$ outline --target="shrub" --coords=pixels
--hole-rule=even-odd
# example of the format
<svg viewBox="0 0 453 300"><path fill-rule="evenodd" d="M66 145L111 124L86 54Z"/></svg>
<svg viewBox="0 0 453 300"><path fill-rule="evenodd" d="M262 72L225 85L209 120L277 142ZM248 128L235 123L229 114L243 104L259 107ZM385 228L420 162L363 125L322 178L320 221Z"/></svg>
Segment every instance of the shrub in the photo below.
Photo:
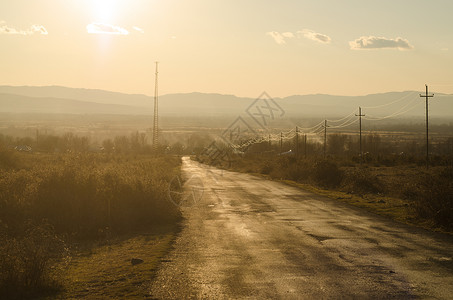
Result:
<svg viewBox="0 0 453 300"><path fill-rule="evenodd" d="M449 229L453 229L453 183L451 175L452 171L447 168L435 175L426 175L421 177L418 183L418 192L415 198L415 210L420 217L433 220L436 225Z"/></svg>
<svg viewBox="0 0 453 300"><path fill-rule="evenodd" d="M338 167L335 163L327 160L323 160L315 163L312 172L312 179L318 184L324 187L328 187L333 188L338 186L342 182L344 174Z"/></svg>
<svg viewBox="0 0 453 300"><path fill-rule="evenodd" d="M0 237L1 241L0 248L0 294L9 299L35 298L52 291L58 289L59 284L55 276L56 265L62 258L66 257L68 252L64 242L55 235L51 226L45 223L38 225L29 223L25 232L19 235L12 237L7 235L4 230Z"/></svg>
<svg viewBox="0 0 453 300"><path fill-rule="evenodd" d="M296 181L301 181L306 180L309 178L311 169L307 164L303 164L299 162L298 163L291 165L287 168L287 173L288 179Z"/></svg>
<svg viewBox="0 0 453 300"><path fill-rule="evenodd" d="M364 194L369 193L373 193L375 194L383 192L383 186L378 177L374 175L372 175L370 171L362 168L363 169L354 169L346 173L342 186L347 192L354 193Z"/></svg>
<svg viewBox="0 0 453 300"><path fill-rule="evenodd" d="M260 169L260 173L268 175L271 173L274 168L273 164L269 161L265 161L261 167Z"/></svg>
<svg viewBox="0 0 453 300"><path fill-rule="evenodd" d="M180 217L179 210L170 203L166 197L167 191L167 184L178 172L175 168L178 164L178 158L144 158L138 159L114 156L116 161L112 163L93 164L90 157L82 157L75 161L72 157L64 164L50 169L43 173L38 172L39 182L34 189L33 195L28 198L30 206L36 219L47 219L54 225L57 232L66 233L83 237L95 237L107 227L118 232L161 223L175 223Z"/></svg>
<svg viewBox="0 0 453 300"><path fill-rule="evenodd" d="M0 169L4 169L6 170L16 168L19 164L17 154L15 153L11 150L5 149L1 146L0 147Z"/></svg>

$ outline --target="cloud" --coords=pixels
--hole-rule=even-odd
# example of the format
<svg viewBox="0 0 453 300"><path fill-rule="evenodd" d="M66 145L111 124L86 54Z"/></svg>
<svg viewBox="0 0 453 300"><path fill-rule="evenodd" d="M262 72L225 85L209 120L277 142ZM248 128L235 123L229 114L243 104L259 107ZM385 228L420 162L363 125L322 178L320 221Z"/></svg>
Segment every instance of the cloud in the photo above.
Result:
<svg viewBox="0 0 453 300"><path fill-rule="evenodd" d="M291 32L285 32L281 34L283 37L288 38L293 38L296 36Z"/></svg>
<svg viewBox="0 0 453 300"><path fill-rule="evenodd" d="M48 33L44 26L40 25L32 25L31 28L34 33L38 33L40 34L47 35Z"/></svg>
<svg viewBox="0 0 453 300"><path fill-rule="evenodd" d="M144 32L144 30L138 27L134 26L133 29L143 34Z"/></svg>
<svg viewBox="0 0 453 300"><path fill-rule="evenodd" d="M121 27L109 24L101 23L91 23L86 26L87 32L91 34L103 34L122 35L128 35L129 31Z"/></svg>
<svg viewBox="0 0 453 300"><path fill-rule="evenodd" d="M307 29L303 29L303 30L296 32L300 35L308 39L319 42L319 43L328 44L331 42L331 38L328 36L324 34L318 33L314 31Z"/></svg>
<svg viewBox="0 0 453 300"><path fill-rule="evenodd" d="M353 41L348 42L352 50L373 49L391 49L406 50L410 50L414 47L405 39L398 37L396 39L392 39L383 37L368 36L368 37L363 36Z"/></svg>
<svg viewBox="0 0 453 300"><path fill-rule="evenodd" d="M7 25L0 25L0 34L24 34L26 33L22 33L14 28L8 27ZM3 22L1 23L3 24Z"/></svg>
<svg viewBox="0 0 453 300"><path fill-rule="evenodd" d="M281 33L274 31L270 31L272 32L267 32L266 34L272 37L277 44L286 44L285 37L284 35L280 34Z"/></svg>
<svg viewBox="0 0 453 300"><path fill-rule="evenodd" d="M37 34L46 35L49 33L48 32L44 26L42 25L35 24L30 26L30 28L26 30L19 30L15 28L7 26L5 21L0 21L0 34L17 35L30 35Z"/></svg>
<svg viewBox="0 0 453 300"><path fill-rule="evenodd" d="M295 38L299 38L303 37L306 38L325 44L327 44L331 42L331 38L325 34L317 33L311 30L305 29L304 30L298 31L295 33L290 32L286 32L280 33L276 31L267 32L266 34L272 37L277 44L286 44L287 40Z"/></svg>

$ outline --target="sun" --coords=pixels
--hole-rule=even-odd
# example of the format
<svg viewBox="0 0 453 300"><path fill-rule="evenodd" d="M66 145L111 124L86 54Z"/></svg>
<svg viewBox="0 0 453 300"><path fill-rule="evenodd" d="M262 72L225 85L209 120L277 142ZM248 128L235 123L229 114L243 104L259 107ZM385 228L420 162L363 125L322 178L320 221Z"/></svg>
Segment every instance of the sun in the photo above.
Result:
<svg viewBox="0 0 453 300"><path fill-rule="evenodd" d="M121 10L121 6L127 1L113 0L90 0L90 4L92 11L93 16L96 22L111 22L115 20L118 16Z"/></svg>

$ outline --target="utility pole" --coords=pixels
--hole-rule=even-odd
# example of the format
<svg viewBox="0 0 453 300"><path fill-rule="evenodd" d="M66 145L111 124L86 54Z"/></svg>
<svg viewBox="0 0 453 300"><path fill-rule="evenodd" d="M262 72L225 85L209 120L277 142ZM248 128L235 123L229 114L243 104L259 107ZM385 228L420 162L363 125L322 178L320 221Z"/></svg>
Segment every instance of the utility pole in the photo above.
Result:
<svg viewBox="0 0 453 300"><path fill-rule="evenodd" d="M155 71L155 84L154 103L154 111L153 130L153 148L156 152L158 145L158 96L158 62L155 62L156 66Z"/></svg>
<svg viewBox="0 0 453 300"><path fill-rule="evenodd" d="M307 134L304 134L304 158L308 157L307 156Z"/></svg>
<svg viewBox="0 0 453 300"><path fill-rule="evenodd" d="M327 129L328 125L327 124L327 120L325 120L324 124L323 128L324 126L324 158L326 157L326 153L327 137Z"/></svg>
<svg viewBox="0 0 453 300"><path fill-rule="evenodd" d="M434 94L430 95L428 93L428 85L425 84L425 95L420 94L420 97L425 97L426 101L426 166L428 169L429 165L429 128L428 124L429 120L428 113L429 113L428 106L428 101L430 97L434 97Z"/></svg>
<svg viewBox="0 0 453 300"><path fill-rule="evenodd" d="M281 131L280 140L280 154L283 152L282 149L283 133Z"/></svg>
<svg viewBox="0 0 453 300"><path fill-rule="evenodd" d="M362 117L365 116L362 112L361 107L359 107L359 114L357 115L358 114L354 115L359 117L359 141L360 147L359 145L360 160L361 164L363 163L363 159L362 144Z"/></svg>
<svg viewBox="0 0 453 300"><path fill-rule="evenodd" d="M271 151L270 147L271 149L271 134L269 134L268 137L268 142L269 148Z"/></svg>
<svg viewBox="0 0 453 300"><path fill-rule="evenodd" d="M298 132L299 134L298 128L296 125L296 159L300 158L299 157L299 137Z"/></svg>

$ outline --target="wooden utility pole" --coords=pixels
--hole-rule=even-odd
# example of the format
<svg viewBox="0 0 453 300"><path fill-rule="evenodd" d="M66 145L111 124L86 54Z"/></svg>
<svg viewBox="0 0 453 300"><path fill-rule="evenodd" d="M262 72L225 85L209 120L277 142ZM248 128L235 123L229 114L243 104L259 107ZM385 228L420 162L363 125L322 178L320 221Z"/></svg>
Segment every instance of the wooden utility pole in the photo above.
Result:
<svg viewBox="0 0 453 300"><path fill-rule="evenodd" d="M280 138L280 155L282 152L282 144L283 138L283 134L281 131Z"/></svg>
<svg viewBox="0 0 453 300"><path fill-rule="evenodd" d="M363 159L362 142L362 117L365 116L362 112L361 107L359 107L359 114L357 115L358 114L354 115L359 117L359 144L360 162L363 163Z"/></svg>
<svg viewBox="0 0 453 300"><path fill-rule="evenodd" d="M304 158L308 157L307 156L307 136L308 135L304 134Z"/></svg>
<svg viewBox="0 0 453 300"><path fill-rule="evenodd" d="M300 158L299 157L299 137L298 132L299 134L298 128L296 125L296 159Z"/></svg>
<svg viewBox="0 0 453 300"><path fill-rule="evenodd" d="M325 120L324 124L323 128L324 126L324 158L326 157L326 153L327 137L327 129L328 125L327 124L327 120Z"/></svg>
<svg viewBox="0 0 453 300"><path fill-rule="evenodd" d="M428 101L430 97L434 97L434 94L430 95L428 93L428 85L425 84L425 95L420 94L420 97L425 97L426 105L426 166L428 169L429 165L429 125L428 127L429 118L428 113L429 115L428 105Z"/></svg>

